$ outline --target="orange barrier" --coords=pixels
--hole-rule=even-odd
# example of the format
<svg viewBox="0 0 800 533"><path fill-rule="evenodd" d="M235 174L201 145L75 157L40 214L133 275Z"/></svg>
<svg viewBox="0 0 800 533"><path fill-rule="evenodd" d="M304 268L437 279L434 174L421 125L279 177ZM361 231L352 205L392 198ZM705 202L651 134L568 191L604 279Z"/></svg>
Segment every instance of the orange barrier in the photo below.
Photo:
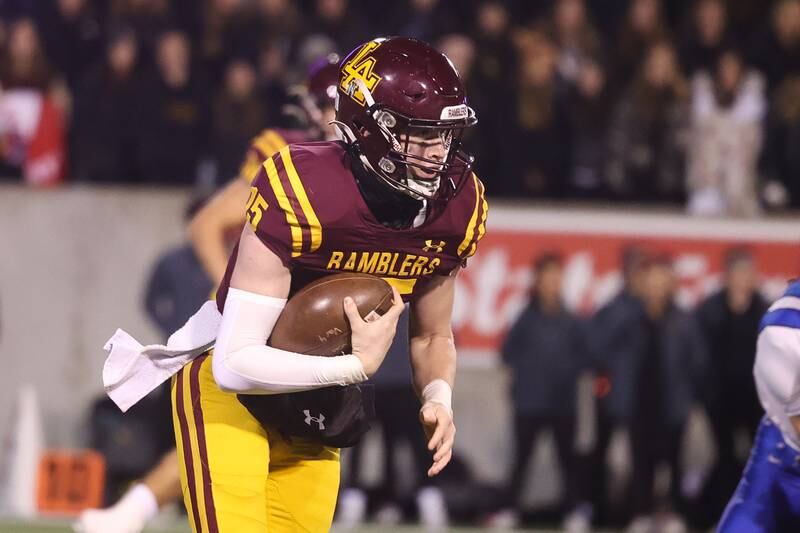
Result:
<svg viewBox="0 0 800 533"><path fill-rule="evenodd" d="M105 462L103 456L97 452L90 450L67 451L51 450L44 453L39 463L37 491L37 508L41 513L76 514L86 508L102 506L103 493L105 480Z"/></svg>

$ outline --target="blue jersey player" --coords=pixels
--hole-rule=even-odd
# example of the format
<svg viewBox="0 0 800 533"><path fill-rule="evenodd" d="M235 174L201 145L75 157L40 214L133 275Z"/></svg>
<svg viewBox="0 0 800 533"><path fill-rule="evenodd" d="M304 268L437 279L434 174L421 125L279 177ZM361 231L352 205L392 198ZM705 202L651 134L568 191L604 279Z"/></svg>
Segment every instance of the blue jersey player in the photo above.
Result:
<svg viewBox="0 0 800 533"><path fill-rule="evenodd" d="M725 511L718 527L718 533L767 533L800 532L800 281L794 281L781 298L772 305L761 321L754 371L759 398L766 413L758 430L749 460L739 485Z"/></svg>

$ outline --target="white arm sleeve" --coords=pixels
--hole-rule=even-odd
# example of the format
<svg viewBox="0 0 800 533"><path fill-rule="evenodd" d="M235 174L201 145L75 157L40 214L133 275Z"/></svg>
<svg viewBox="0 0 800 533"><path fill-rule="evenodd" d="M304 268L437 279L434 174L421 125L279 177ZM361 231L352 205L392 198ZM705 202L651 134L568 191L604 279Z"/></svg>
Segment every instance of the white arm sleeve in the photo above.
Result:
<svg viewBox="0 0 800 533"><path fill-rule="evenodd" d="M215 380L223 391L250 394L272 394L296 392L334 385L346 385L363 382L367 379L361 361L353 354L332 357L310 356L278 349L265 345L286 303L285 299L270 297L230 287L226 300L212 359L212 369Z"/></svg>

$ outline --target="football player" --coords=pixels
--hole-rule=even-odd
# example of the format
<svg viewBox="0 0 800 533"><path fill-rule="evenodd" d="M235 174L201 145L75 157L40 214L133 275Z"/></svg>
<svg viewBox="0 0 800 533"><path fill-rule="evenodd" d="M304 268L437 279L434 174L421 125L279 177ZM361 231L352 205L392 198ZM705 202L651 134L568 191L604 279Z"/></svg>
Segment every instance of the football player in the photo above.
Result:
<svg viewBox="0 0 800 533"><path fill-rule="evenodd" d="M224 275L230 253L228 245L230 232L235 230L237 235L245 221L244 206L250 193L251 182L265 160L271 157L288 144L307 141L333 140L337 138L335 129L332 123L335 114L334 101L338 79L339 55L332 54L312 65L305 85L292 88L293 103L283 110L297 120L298 127L289 129L267 128L252 140L237 177L221 190L193 218L189 228L190 238L197 254L211 279L218 283Z"/></svg>
<svg viewBox="0 0 800 533"><path fill-rule="evenodd" d="M316 357L287 352L265 345L287 298L309 282L334 272L364 272L384 277L410 306L410 355L415 384L422 404L420 416L433 458L427 475L436 476L450 461L455 434L451 404L456 354L450 322L457 271L474 252L484 234L487 211L483 185L471 171L472 158L459 150L463 131L477 122L474 111L468 106L463 85L449 59L429 45L409 38L374 39L358 47L340 64L335 119L345 141L288 145L262 165L253 183L246 209L248 219L216 296L222 318L213 352L190 361L173 379L174 417L186 506L195 532L327 531L331 524L339 482L339 451L326 436L326 422L343 418L325 402L366 379L377 369L389 345L403 303L396 300L390 312L370 323L361 319L351 299L343 304L352 329L353 353L335 357ZM307 428L306 436L298 435L297 426Z"/></svg>
<svg viewBox="0 0 800 533"><path fill-rule="evenodd" d="M337 87L335 123L345 141L302 143L286 146L262 164L252 184L245 210L247 220L216 296L220 321L213 350L197 355L207 341L180 349L187 362L172 378L173 411L184 498L194 532L328 531L332 520L339 483L339 448L362 434L370 400L360 385L379 368L391 341L405 301L410 304L410 356L415 386L421 401L420 417L433 458L427 475L436 476L450 461L455 434L451 404L456 354L450 322L457 274L484 236L487 210L483 186L471 170L472 158L459 149L462 133L477 122L454 66L444 55L423 42L405 38L374 39L356 48L340 65ZM352 353L333 357L309 356L269 347L266 343L288 297L313 280L337 272L361 272L380 276L393 286L394 304L384 316L364 321L351 298L344 301L344 311L350 324ZM119 342L136 344L121 330L107 345L112 355L131 352Z"/></svg>
<svg viewBox="0 0 800 533"><path fill-rule="evenodd" d="M289 143L318 140L332 140L337 136L331 123L334 118L334 100L338 83L339 55L331 54L312 65L304 85L291 88L293 103L284 111L298 122L297 127L284 129L268 128L259 133L251 142L237 177L217 193L193 218L189 227L190 239L211 280L222 280L229 255L228 245L230 232L240 230L245 221L244 206L250 192L250 184L264 161L272 156ZM173 450L163 457L157 466L140 481L131 487L116 504L106 509L89 509L83 512L74 526L74 530L86 533L139 533L163 506L178 500L182 496L177 451Z"/></svg>
<svg viewBox="0 0 800 533"><path fill-rule="evenodd" d="M800 281L794 281L780 299L771 306L761 321L757 344L754 374L759 397L766 413L758 429L749 460L737 489L729 502L718 527L718 533L774 533L800 530L800 385L797 380L800 373Z"/></svg>

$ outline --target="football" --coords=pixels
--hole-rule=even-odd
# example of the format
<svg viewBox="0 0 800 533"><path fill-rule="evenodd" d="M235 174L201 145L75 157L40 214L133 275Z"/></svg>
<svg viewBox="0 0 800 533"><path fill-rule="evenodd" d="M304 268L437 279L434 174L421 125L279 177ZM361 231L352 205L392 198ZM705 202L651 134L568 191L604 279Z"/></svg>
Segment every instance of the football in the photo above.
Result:
<svg viewBox="0 0 800 533"><path fill-rule="evenodd" d="M382 315L391 308L393 295L390 285L381 278L367 274L357 273L342 273L324 277L306 286L289 299L276 324L268 342L270 346L285 350L309 355L332 356L350 353L350 326L343 309L343 301L346 296L352 297L362 317L367 318L372 312Z"/></svg>

